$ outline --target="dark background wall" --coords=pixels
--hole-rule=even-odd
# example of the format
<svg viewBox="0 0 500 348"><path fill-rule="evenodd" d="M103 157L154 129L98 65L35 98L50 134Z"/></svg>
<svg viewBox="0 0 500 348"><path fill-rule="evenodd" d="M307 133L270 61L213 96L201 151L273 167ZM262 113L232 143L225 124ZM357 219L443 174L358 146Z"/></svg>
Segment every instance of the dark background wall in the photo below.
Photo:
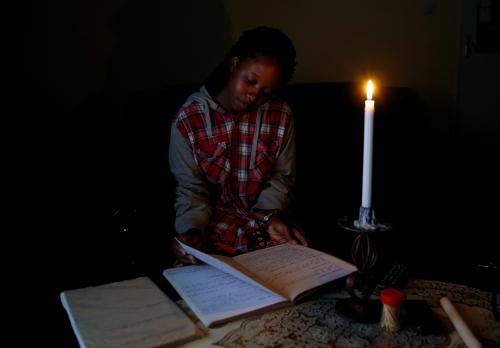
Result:
<svg viewBox="0 0 500 348"><path fill-rule="evenodd" d="M494 198L498 191L496 161L500 119L495 103L499 96L499 51L479 50L476 44L481 26L477 1L413 1L402 3L394 0L341 2L322 1L302 2L254 1L250 4L242 1L74 1L21 1L15 11L16 57L14 93L14 118L22 127L20 146L21 178L19 201L27 215L36 216L37 225L44 226L49 233L37 233L32 237L41 242L58 241L88 233L89 240L75 240L75 243L88 243L91 250L110 227L102 223L108 216L112 227L135 213L137 199L152 193L161 204L150 204L149 211L155 211L156 227L151 233L161 233L172 228L161 224L162 209L172 209L167 194L166 163L149 161L164 156L165 144L157 139L164 139L169 125L155 127L153 113L161 109L156 98L138 98L143 105L130 105L131 96L157 96L158 91L180 83L200 83L219 61L242 30L259 25L277 26L290 35L297 48L298 64L293 83L322 82L361 82L371 78L381 87L406 87L415 91L423 104L425 121L430 126L429 143L434 148L427 164L431 179L429 183L429 202L422 201L423 212L432 204L432 211L443 209L443 219L454 223L457 218L448 214L467 215L467 227L486 229L498 207ZM152 187L157 182L165 182L164 187ZM410 117L402 112L401 118Z"/></svg>
<svg viewBox="0 0 500 348"><path fill-rule="evenodd" d="M155 139L167 139L168 125L163 128L152 126L156 116L150 113L161 108L151 104L157 90L177 83L200 82L223 57L231 43L229 15L220 1L119 1L69 2L57 1L26 1L16 6L16 56L14 93L15 119L20 126L19 177L20 207L24 214L30 241L28 254L34 252L56 269L62 268L61 260L67 258L76 259L94 253L96 260L110 248L119 250L122 246L113 244L117 236L111 229L136 219L136 202L143 192L153 192L160 205L149 204L161 214L161 209L171 209L170 196L164 195L168 185L162 176L168 171L164 143ZM162 225L149 233L167 236L171 227ZM56 253L45 253L38 250L42 244ZM135 94L145 105L132 105ZM153 183L163 183L165 187L152 187ZM151 161L162 157L166 162ZM138 96L152 95L149 99ZM33 232L42 229L43 233Z"/></svg>
<svg viewBox="0 0 500 348"><path fill-rule="evenodd" d="M402 3L396 0L340 2L322 1L302 2L254 1L250 4L242 1L74 1L44 1L24 1L16 6L15 19L16 51L14 94L14 118L22 127L19 148L23 150L20 192L27 193L20 200L29 214L38 214L48 225L62 221L69 224L54 230L71 231L89 222L86 216L116 214L133 196L125 188L138 168L127 168L129 156L144 157L140 151L145 139L162 138L165 130L148 128L150 105L133 109L144 114L139 122L130 119L130 95L149 93L181 83L200 83L219 61L242 30L259 25L275 25L290 35L298 50L298 64L293 83L318 82L366 81L370 77L380 86L406 87L414 90L424 105L426 121L430 126L435 158L429 160L429 170L435 170L436 181L446 186L435 194L454 203L459 198L464 212L471 211L478 215L469 220L491 221L490 213L496 211L496 160L500 119L495 103L499 96L499 50L481 50L477 43L481 27L477 1L413 1ZM160 173L163 168L149 168L146 154L143 172ZM476 206L492 206L487 215ZM151 191L146 179L142 188ZM50 236L36 234L37 238L45 239Z"/></svg>
<svg viewBox="0 0 500 348"><path fill-rule="evenodd" d="M381 86L403 86L415 89L423 101L434 129L447 135L459 128L477 128L474 133L493 136L499 128L499 121L492 116L474 125L474 117L459 114L461 85L470 79L464 71L469 66L468 62L477 60L484 87L483 103L477 102L479 95L473 99L483 115L491 108L497 88L493 81L498 75L498 53L472 50L468 60L463 59L463 44L475 45L480 26L477 1L412 1L402 4L394 0L373 1L333 2L316 0L306 3L296 0L289 1L286 6L277 1L254 1L251 5L241 1L150 1L146 3L122 0L98 2L70 2L51 0L38 2L23 1L16 10L16 27L18 62L16 73L21 82L19 88L33 106L39 108L45 122L71 110L94 94L107 90L118 92L141 90L184 82L199 82L210 72L242 30L261 24L277 26L289 34L297 47L299 63L293 82L360 81L372 78ZM470 90L462 92L468 95L474 93ZM482 91L480 82L475 85Z"/></svg>

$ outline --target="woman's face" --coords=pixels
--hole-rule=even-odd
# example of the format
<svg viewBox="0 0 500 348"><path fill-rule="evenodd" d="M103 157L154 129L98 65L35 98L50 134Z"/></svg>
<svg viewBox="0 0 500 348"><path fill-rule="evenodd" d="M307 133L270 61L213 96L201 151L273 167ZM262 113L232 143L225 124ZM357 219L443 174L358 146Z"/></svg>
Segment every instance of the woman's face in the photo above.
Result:
<svg viewBox="0 0 500 348"><path fill-rule="evenodd" d="M241 60L235 57L231 62L230 71L231 71L227 86L222 92L221 102L226 109L233 113L237 113L255 108L267 102L278 85L280 77L280 68L277 62L272 58L264 56L258 56L253 58L248 58Z"/></svg>

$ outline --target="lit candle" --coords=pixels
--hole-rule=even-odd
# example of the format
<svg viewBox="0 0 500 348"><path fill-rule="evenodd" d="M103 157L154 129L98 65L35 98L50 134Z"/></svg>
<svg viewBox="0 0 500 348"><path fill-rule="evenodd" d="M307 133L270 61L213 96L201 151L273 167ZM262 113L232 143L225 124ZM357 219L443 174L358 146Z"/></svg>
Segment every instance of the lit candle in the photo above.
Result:
<svg viewBox="0 0 500 348"><path fill-rule="evenodd" d="M373 138L374 116L374 100L372 100L374 86L372 82L373 81L369 80L366 88L367 92L367 100L365 100L364 121L364 139L363 162L363 170L362 193L362 207L367 208L371 208L371 197L372 175Z"/></svg>

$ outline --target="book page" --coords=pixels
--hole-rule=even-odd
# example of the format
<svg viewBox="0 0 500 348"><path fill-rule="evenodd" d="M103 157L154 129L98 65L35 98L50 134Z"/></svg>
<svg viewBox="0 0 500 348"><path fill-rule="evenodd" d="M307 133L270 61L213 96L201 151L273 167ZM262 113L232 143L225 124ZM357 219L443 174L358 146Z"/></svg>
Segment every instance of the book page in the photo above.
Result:
<svg viewBox="0 0 500 348"><path fill-rule="evenodd" d="M81 347L152 347L170 345L176 345L202 336L202 332L173 301L168 298L148 277L139 277L139 278L92 287L63 291L60 296L62 305L66 310L74 332Z"/></svg>
<svg viewBox="0 0 500 348"><path fill-rule="evenodd" d="M274 290L264 285L258 277L233 259L233 258L220 255L213 255L207 254L201 251L191 247L177 240L185 250L199 260L216 268L230 274L235 277L241 280L261 288L266 291L274 291ZM280 292L276 294L282 295Z"/></svg>
<svg viewBox="0 0 500 348"><path fill-rule="evenodd" d="M302 293L327 283L345 276L355 271L355 266L331 255L307 247L287 243L264 249L259 250L236 256L233 259L251 272L255 274L266 283L266 285L288 298L294 300Z"/></svg>
<svg viewBox="0 0 500 348"><path fill-rule="evenodd" d="M207 326L246 314L280 303L288 302L285 298L239 279L229 274L209 265L193 265L167 269L163 273L163 274L202 322Z"/></svg>

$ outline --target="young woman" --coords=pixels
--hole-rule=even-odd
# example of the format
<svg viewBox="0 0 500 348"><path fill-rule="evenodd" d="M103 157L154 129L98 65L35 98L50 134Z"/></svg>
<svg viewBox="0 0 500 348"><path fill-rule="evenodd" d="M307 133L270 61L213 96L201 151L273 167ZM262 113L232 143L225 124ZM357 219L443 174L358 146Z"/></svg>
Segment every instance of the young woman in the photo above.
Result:
<svg viewBox="0 0 500 348"><path fill-rule="evenodd" d="M170 168L177 182L175 207L176 213L175 229L180 240L198 249L214 248L217 253L235 254L287 242L308 244L298 228L290 225L283 216L290 202L290 196L295 177L295 147L294 124L290 107L283 101L274 96L275 91L291 80L295 65L296 51L290 39L278 29L266 27L258 27L244 32L230 50L225 59L208 79L199 91L190 96L178 112L172 125L169 153ZM174 238L172 248L178 264L196 263Z"/></svg>

